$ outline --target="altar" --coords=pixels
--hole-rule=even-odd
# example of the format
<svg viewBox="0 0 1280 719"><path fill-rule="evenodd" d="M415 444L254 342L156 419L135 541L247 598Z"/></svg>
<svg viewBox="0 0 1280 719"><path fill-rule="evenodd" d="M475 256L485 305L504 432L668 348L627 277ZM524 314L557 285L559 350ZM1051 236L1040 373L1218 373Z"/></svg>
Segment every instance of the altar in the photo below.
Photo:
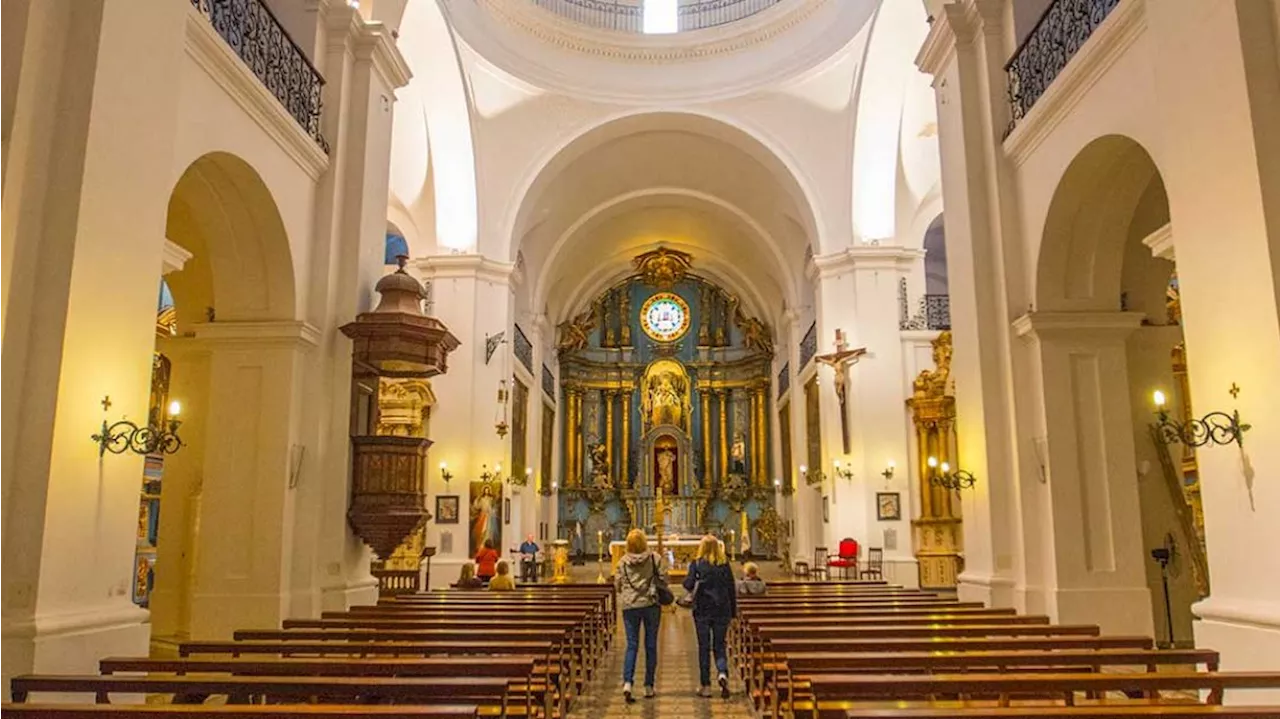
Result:
<svg viewBox="0 0 1280 719"><path fill-rule="evenodd" d="M701 540L701 536L673 535L666 535L663 540L663 558L668 570L669 577L683 577L687 572L687 568L694 560ZM616 573L620 561L626 552L626 541L612 541L609 546L611 559L611 573ZM657 537L648 535L649 550L656 553L658 548Z"/></svg>

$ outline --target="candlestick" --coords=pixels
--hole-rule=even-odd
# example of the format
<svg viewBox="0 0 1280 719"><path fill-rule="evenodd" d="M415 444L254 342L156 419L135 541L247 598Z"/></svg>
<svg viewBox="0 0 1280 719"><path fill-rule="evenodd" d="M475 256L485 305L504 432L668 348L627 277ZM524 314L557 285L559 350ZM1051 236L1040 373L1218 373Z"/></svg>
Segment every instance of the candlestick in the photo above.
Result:
<svg viewBox="0 0 1280 719"><path fill-rule="evenodd" d="M599 529L597 533L598 551L598 575L596 579L597 584L606 584L606 579L603 573L603 531Z"/></svg>

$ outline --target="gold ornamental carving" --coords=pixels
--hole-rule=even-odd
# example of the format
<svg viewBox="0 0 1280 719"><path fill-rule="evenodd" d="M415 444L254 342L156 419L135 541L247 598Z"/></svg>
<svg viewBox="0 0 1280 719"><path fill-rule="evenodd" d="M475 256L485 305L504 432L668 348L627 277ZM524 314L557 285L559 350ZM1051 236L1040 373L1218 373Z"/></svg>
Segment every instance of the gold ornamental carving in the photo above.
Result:
<svg viewBox="0 0 1280 719"><path fill-rule="evenodd" d="M599 313L594 306L558 325L557 350L563 353L576 351L584 349L588 346L590 333L595 328Z"/></svg>
<svg viewBox="0 0 1280 719"><path fill-rule="evenodd" d="M662 247L655 250L633 257L633 265L645 283L659 289L670 289L684 278L692 263L692 254Z"/></svg>
<svg viewBox="0 0 1280 719"><path fill-rule="evenodd" d="M917 485L920 498L920 516L912 522L916 537L915 546L921 587L940 588L955 587L961 567L962 541L960 507L955 491L934 484L929 476L928 457L934 457L941 463L957 464L954 454L956 414L950 383L950 364L952 356L951 332L945 330L932 342L934 369L922 371L913 382L913 396L906 401L911 410L917 437Z"/></svg>
<svg viewBox="0 0 1280 719"><path fill-rule="evenodd" d="M773 355L773 346L772 333L768 325L761 320L747 315L742 309L740 301L736 296L730 296L729 301L732 308L732 314L736 325L742 333L743 341L747 348L769 355Z"/></svg>

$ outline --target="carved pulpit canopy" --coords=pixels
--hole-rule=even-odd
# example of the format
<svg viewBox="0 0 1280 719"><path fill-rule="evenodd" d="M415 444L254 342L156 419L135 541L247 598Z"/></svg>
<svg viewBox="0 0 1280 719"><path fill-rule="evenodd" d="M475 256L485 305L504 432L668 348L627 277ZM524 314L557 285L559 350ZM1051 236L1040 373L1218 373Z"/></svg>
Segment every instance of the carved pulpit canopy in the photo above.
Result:
<svg viewBox="0 0 1280 719"><path fill-rule="evenodd" d="M684 278L693 261L691 254L662 247L655 250L633 257L633 264L645 283L659 289L670 289Z"/></svg>
<svg viewBox="0 0 1280 719"><path fill-rule="evenodd" d="M353 354L356 362L369 366L378 376L428 378L447 371L447 355L459 346L459 341L439 320L422 314L422 301L426 294L421 284L403 269L407 258L400 256L398 270L380 279L375 288L381 294L381 301L373 311L360 314L355 321L339 328L345 335L353 340Z"/></svg>

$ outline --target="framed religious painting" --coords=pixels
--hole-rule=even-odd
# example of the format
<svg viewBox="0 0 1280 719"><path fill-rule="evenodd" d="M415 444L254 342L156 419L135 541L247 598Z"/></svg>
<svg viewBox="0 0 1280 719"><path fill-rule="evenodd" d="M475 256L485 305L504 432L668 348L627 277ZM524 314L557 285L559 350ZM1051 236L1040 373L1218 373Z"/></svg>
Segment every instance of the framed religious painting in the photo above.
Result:
<svg viewBox="0 0 1280 719"><path fill-rule="evenodd" d="M455 495L437 495L436 500L435 520L437 524L455 524L459 523L459 496Z"/></svg>
<svg viewBox="0 0 1280 719"><path fill-rule="evenodd" d="M901 495L897 492L876 492L877 519L880 521L896 521L901 520Z"/></svg>

